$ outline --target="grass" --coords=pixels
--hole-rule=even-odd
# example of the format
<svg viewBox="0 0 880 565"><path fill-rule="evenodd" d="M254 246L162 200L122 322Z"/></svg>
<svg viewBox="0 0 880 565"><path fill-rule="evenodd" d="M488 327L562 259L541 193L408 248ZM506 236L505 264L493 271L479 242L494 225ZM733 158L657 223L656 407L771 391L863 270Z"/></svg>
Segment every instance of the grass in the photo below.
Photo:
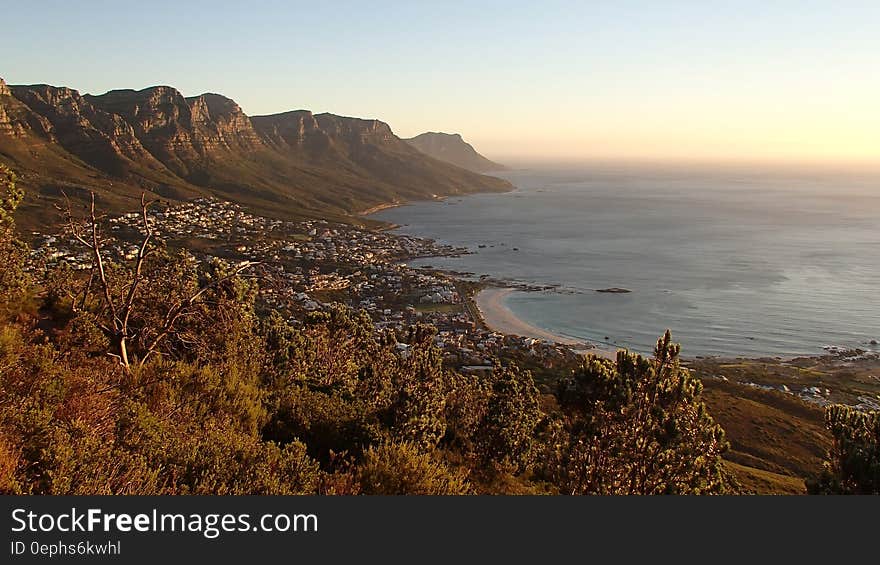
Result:
<svg viewBox="0 0 880 565"><path fill-rule="evenodd" d="M725 461L725 468L734 475L745 490L759 494L806 494L806 488L803 479L786 475L771 472L743 465L730 461Z"/></svg>
<svg viewBox="0 0 880 565"><path fill-rule="evenodd" d="M822 462L832 440L824 427L822 409L789 395L716 379L704 379L703 397L713 417L725 430L731 449L725 456L731 470L744 485L758 493L784 493L805 492L804 481L818 476L822 469Z"/></svg>
<svg viewBox="0 0 880 565"><path fill-rule="evenodd" d="M713 359L703 359L689 360L686 364L699 375L710 377L715 376L722 376L732 381L742 383L750 382L779 389L784 385L796 393L807 387L816 387L830 390L826 397L829 402L856 404L862 396L880 399L880 360L868 357L854 360L846 357L827 355L819 357L807 357L786 361L779 359L743 359L734 361Z"/></svg>

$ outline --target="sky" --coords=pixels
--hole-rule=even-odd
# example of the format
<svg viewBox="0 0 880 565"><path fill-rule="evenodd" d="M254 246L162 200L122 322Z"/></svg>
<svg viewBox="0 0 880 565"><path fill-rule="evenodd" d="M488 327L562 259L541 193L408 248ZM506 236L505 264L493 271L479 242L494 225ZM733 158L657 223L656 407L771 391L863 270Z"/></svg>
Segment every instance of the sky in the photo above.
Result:
<svg viewBox="0 0 880 565"><path fill-rule="evenodd" d="M189 96L213 91L235 99L249 116L299 109L384 120L402 138L428 131L458 132L489 158L568 161L607 159L880 163L880 1L713 1L622 1L384 2L279 2L214 0L209 2L50 1L9 3L4 7L0 37L0 75L10 84L49 83L91 93L168 84Z"/></svg>

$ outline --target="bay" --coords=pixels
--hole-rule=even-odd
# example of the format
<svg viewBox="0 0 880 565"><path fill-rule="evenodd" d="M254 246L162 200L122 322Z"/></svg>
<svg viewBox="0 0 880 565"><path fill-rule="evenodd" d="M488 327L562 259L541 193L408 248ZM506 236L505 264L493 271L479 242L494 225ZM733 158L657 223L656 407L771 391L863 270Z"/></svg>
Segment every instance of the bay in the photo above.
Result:
<svg viewBox="0 0 880 565"><path fill-rule="evenodd" d="M706 168L592 165L579 167L541 167L501 173L518 188L511 193L462 196L382 210L371 217L401 225L398 231L468 248L473 253L457 258L426 258L416 263L532 284L556 285L551 292L513 292L505 303L520 319L554 333L649 353L658 336L668 327L687 356L786 356L821 353L825 346L878 348L870 342L880 338L880 178L866 173L764 170L756 168ZM629 293L596 293L596 289L625 288Z"/></svg>

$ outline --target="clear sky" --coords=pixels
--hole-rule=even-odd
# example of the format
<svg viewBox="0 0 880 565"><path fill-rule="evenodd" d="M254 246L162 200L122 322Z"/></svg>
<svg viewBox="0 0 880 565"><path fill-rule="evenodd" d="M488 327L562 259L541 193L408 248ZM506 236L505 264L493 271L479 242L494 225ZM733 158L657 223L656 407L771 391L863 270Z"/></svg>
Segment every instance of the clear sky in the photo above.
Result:
<svg viewBox="0 0 880 565"><path fill-rule="evenodd" d="M236 100L251 116L302 108L384 120L404 138L426 131L459 132L490 158L751 160L880 161L880 2L834 0L622 1L381 2L141 1L61 1L5 2L0 23L0 75L10 83L51 83L92 93L169 83L188 95L217 91Z"/></svg>

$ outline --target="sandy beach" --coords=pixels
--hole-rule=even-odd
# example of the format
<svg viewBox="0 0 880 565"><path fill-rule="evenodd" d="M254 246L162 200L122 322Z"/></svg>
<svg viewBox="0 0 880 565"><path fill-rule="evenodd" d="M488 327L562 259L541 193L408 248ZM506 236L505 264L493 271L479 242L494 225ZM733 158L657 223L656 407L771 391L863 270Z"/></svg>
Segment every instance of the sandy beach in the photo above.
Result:
<svg viewBox="0 0 880 565"><path fill-rule="evenodd" d="M505 304L505 298L518 289L511 288L502 288L490 287L479 292L475 298L475 302L487 326L494 330L505 334L516 335L550 341L570 346L579 351L613 359L616 358L616 351L607 348L603 348L595 344L574 338L558 335L530 324L515 315Z"/></svg>

